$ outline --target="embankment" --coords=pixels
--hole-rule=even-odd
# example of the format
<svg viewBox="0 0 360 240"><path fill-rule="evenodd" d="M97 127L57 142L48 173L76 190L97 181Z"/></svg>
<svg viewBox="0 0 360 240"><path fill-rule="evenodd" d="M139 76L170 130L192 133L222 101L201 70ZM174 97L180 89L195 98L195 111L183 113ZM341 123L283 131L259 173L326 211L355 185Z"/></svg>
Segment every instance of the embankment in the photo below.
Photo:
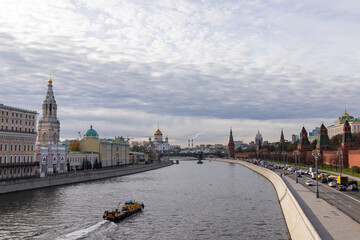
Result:
<svg viewBox="0 0 360 240"><path fill-rule="evenodd" d="M143 172L160 168L172 165L172 161L165 161L167 162L155 163L147 165L134 165L123 167L110 168L106 168L95 170L73 172L64 174L55 175L51 175L44 178L38 178L24 179L18 180L4 181L0 182L0 194L8 193L47 187L76 183L102 179L123 176Z"/></svg>
<svg viewBox="0 0 360 240"><path fill-rule="evenodd" d="M267 178L273 185L276 191L279 201L291 239L321 239L314 227L310 222L295 198L285 184L279 175L274 172L270 170L247 162L239 160L231 160L217 159L217 161L220 161L233 163L240 164Z"/></svg>

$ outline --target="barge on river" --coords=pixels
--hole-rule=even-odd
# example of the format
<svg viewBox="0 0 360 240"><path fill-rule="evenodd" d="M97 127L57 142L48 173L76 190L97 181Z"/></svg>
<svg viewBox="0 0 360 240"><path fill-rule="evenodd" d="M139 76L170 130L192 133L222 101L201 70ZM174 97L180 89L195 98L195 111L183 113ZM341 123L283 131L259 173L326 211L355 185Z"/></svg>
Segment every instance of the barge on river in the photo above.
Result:
<svg viewBox="0 0 360 240"><path fill-rule="evenodd" d="M105 211L103 217L106 220L112 221L114 222L118 222L133 214L141 211L144 209L144 205L143 203L139 203L135 201L127 201L122 207L121 211L117 209L113 211Z"/></svg>

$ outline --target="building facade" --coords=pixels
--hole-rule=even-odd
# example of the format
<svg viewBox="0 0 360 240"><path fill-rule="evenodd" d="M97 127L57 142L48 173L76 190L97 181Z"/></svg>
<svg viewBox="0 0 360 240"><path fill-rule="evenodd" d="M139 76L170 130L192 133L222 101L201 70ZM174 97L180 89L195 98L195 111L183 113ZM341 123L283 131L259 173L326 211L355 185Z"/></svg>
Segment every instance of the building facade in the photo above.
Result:
<svg viewBox="0 0 360 240"><path fill-rule="evenodd" d="M83 138L80 142L79 148L80 152L91 152L99 154L99 160L101 163L102 167L108 167L125 165L129 164L129 154L130 146L128 141L121 137L116 137L113 139L101 139L91 125L90 128L86 133Z"/></svg>
<svg viewBox="0 0 360 240"><path fill-rule="evenodd" d="M154 141L152 142L154 145L154 150L158 152L166 152L171 150L171 147L169 143L168 142L168 137L165 138L165 140L163 140L163 136L162 132L158 128L156 132L154 134ZM149 138L149 142L151 143L151 138Z"/></svg>
<svg viewBox="0 0 360 240"><path fill-rule="evenodd" d="M36 160L35 156L36 130L36 124L37 112L8 106L0 104L0 125L1 123L0 132L0 180L16 179L36 176L36 174L39 164Z"/></svg>
<svg viewBox="0 0 360 240"><path fill-rule="evenodd" d="M263 143L263 138L259 130L258 131L257 135L256 133L255 141L255 145L258 145L260 141L260 145L264 144Z"/></svg>
<svg viewBox="0 0 360 240"><path fill-rule="evenodd" d="M100 155L98 152L78 152L74 151L76 152L67 152L66 156L68 171L73 170L83 170L87 168L87 165L83 163L87 161L91 164L89 168L96 168L96 163L99 163Z"/></svg>
<svg viewBox="0 0 360 240"><path fill-rule="evenodd" d="M57 117L57 103L56 103L53 91L52 79L50 78L48 81L48 87L46 96L42 106L42 116L38 123L38 137L36 149L36 153L37 159L40 163L40 176L43 177L49 174L59 173L63 173L67 172L66 161L66 147L59 142L60 136L60 122Z"/></svg>
<svg viewBox="0 0 360 240"><path fill-rule="evenodd" d="M329 126L328 125L327 131L328 129L328 134L329 138L333 138L332 137L343 133L343 127L345 123L346 119L347 120L351 128L352 133L359 133L360 131L360 118L354 118L354 117L349 115L345 109L345 113L335 121L333 125Z"/></svg>

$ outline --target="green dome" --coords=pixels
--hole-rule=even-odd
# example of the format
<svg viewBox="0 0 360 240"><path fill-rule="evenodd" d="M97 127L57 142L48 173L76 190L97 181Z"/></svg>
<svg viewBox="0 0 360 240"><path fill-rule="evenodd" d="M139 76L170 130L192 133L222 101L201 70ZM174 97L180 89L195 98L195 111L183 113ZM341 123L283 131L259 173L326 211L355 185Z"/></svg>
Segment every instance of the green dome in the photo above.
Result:
<svg viewBox="0 0 360 240"><path fill-rule="evenodd" d="M98 135L96 131L91 127L93 126L90 126L90 129L86 132L85 136L90 137L98 137Z"/></svg>

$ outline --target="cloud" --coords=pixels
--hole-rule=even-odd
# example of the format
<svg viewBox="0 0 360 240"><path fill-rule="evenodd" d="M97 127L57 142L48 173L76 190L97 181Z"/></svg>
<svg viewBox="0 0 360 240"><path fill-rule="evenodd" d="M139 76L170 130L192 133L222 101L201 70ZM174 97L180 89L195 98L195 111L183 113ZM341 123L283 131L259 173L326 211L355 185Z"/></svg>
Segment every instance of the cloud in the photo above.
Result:
<svg viewBox="0 0 360 240"><path fill-rule="evenodd" d="M103 3L96 1L45 1L20 2L4 1L0 10L0 103L40 110L46 92L47 74L52 73L56 99L58 103L64 137L70 137L80 129L85 128L92 122L98 123L98 129L105 134L127 135L149 135L158 124L165 127L174 140L181 142L182 136L205 132L199 139L205 141L226 141L230 125L249 136L264 128L270 139L277 140L277 131L291 123L291 132L299 132L293 127L306 122L315 126L323 119L330 122L342 113L345 103L353 115L360 113L360 107L355 103L359 90L359 72L360 59L357 55L359 48L358 5L353 1L342 3L328 1L324 3L310 1L294 4L284 1L231 1L227 2L199 1L141 1L107 1Z"/></svg>

